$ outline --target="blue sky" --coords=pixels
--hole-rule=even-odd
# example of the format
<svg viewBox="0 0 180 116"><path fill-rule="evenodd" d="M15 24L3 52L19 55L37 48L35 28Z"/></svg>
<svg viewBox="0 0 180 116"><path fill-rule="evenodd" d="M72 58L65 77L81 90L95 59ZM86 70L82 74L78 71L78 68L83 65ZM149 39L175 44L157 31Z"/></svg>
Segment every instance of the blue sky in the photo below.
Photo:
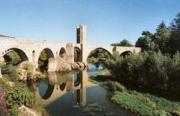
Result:
<svg viewBox="0 0 180 116"><path fill-rule="evenodd" d="M130 42L134 43L141 34L142 30L148 30L153 32L157 26L162 20L168 25L180 10L180 0L0 0L0 34L3 34L17 37L18 38L28 38L40 40L44 40L60 42L75 42L76 38L76 34L75 29L77 25L82 24L87 25L87 42L90 43L108 44L121 41L123 38L127 38Z"/></svg>

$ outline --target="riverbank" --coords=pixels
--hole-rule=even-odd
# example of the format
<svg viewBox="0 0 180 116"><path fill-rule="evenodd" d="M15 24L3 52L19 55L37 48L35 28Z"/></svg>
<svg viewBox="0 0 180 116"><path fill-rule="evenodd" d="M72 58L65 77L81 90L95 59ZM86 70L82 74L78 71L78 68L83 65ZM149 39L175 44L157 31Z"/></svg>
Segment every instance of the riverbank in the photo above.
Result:
<svg viewBox="0 0 180 116"><path fill-rule="evenodd" d="M111 100L115 103L119 104L120 106L133 112L139 114L143 116L180 116L180 104L175 102L170 101L161 97L153 96L154 95L139 93L141 92L132 91L126 90L128 91L116 91L112 97L111 96Z"/></svg>
<svg viewBox="0 0 180 116"><path fill-rule="evenodd" d="M41 114L45 114L43 109L39 104L39 103L35 98L33 91L30 90L24 82L15 81L13 82L9 80L6 78L1 78L0 80L0 84L1 84L4 96L4 103L6 104L6 108L8 112L8 116L14 116L18 115L22 116L26 114L26 115L37 116L41 116Z"/></svg>
<svg viewBox="0 0 180 116"><path fill-rule="evenodd" d="M111 101L116 104L117 104L121 107L134 113L138 115L147 116L180 116L180 103L178 102L174 102L166 99L162 97L160 97L146 93L143 93L130 89L129 90L118 82L115 82L113 77L112 77L108 75L101 75L101 74L97 76L91 78L92 80L92 82L94 82L98 83L107 89L110 101Z"/></svg>

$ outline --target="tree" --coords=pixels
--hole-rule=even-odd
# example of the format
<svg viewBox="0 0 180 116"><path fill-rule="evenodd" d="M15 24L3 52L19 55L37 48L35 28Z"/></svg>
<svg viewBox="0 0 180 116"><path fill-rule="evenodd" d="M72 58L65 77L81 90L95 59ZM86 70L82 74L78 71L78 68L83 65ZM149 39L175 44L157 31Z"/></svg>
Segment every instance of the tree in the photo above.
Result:
<svg viewBox="0 0 180 116"><path fill-rule="evenodd" d="M138 40L136 42L136 47L141 47L143 52L144 51L151 49L150 48L150 44L153 36L153 34L148 31L143 31L142 34L142 36L138 38Z"/></svg>
<svg viewBox="0 0 180 116"><path fill-rule="evenodd" d="M154 38L152 38L152 42L154 42L156 48L155 49L156 51L160 50L164 53L168 51L169 47L168 49L168 44L170 37L171 33L169 28L167 28L164 22L161 22L159 26L157 27L156 32L154 35Z"/></svg>
<svg viewBox="0 0 180 116"><path fill-rule="evenodd" d="M123 39L121 42L112 44L110 45L117 46L133 46L127 39Z"/></svg>
<svg viewBox="0 0 180 116"><path fill-rule="evenodd" d="M19 55L16 51L13 50L4 55L5 62L8 64L16 65L20 63L21 61L21 59Z"/></svg>
<svg viewBox="0 0 180 116"><path fill-rule="evenodd" d="M175 19L174 17L174 20L172 22L170 27L171 29L172 34L170 40L169 45L171 49L170 48L170 52L174 54L175 53L178 51L180 51L180 13L178 14L177 15Z"/></svg>

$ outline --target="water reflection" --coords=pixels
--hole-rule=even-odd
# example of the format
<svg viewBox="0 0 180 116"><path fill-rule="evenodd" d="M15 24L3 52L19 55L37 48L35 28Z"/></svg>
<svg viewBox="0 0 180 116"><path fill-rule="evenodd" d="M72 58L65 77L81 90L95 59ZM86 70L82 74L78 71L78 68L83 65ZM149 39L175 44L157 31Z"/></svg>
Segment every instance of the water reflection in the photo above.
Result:
<svg viewBox="0 0 180 116"><path fill-rule="evenodd" d="M55 101L67 93L75 93L76 90L76 97L77 101L76 102L81 106L87 105L86 104L86 88L88 85L87 75L86 71L82 71L84 72L78 72L60 73L49 73L48 75L48 79L46 80L42 80L37 87L36 92L37 97L43 100L43 104L46 106L47 106Z"/></svg>
<svg viewBox="0 0 180 116"><path fill-rule="evenodd" d="M33 82L28 84L35 90L35 93L38 100L41 100L41 102L44 107L49 114L51 116L60 116L58 115L65 116L89 116L87 115L93 116L91 115L106 116L110 114L110 115L117 116L121 115L126 116L135 116L133 115L132 115L128 112L113 104L108 100L106 95L107 91L102 87L96 84L95 84L88 82L88 74L85 70L81 72L59 73L49 73L47 79L42 79L38 81L40 82L35 83Z"/></svg>

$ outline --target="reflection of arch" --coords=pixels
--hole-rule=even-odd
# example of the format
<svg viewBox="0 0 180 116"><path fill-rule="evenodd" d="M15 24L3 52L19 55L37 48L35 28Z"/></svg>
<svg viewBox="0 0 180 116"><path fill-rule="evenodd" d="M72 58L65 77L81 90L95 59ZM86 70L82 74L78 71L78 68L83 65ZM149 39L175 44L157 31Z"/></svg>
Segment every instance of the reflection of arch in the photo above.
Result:
<svg viewBox="0 0 180 116"><path fill-rule="evenodd" d="M94 54L95 52L95 55L97 50L100 54L101 53L104 51L106 55L105 56L105 57L102 56L103 57L99 56L101 57L97 56L93 56L95 58L99 58L97 59L100 60L104 61L108 58L108 59L113 57L112 56L112 55L110 51L104 48L98 47L100 48L96 48L90 51L90 54L89 52L88 56L86 60L88 60L88 58L92 57L92 54ZM108 54L106 54L106 53L107 53ZM107 56L107 58L106 57Z"/></svg>
<svg viewBox="0 0 180 116"><path fill-rule="evenodd" d="M66 54L66 51L64 47L63 46L60 50L59 55L61 58L65 58Z"/></svg>
<svg viewBox="0 0 180 116"><path fill-rule="evenodd" d="M74 86L76 87L80 85L81 83L81 76L83 76L79 74L81 73L76 73L74 76Z"/></svg>
<svg viewBox="0 0 180 116"><path fill-rule="evenodd" d="M65 82L59 85L60 86L60 90L63 91L64 91L65 87L66 87L66 83Z"/></svg>
<svg viewBox="0 0 180 116"><path fill-rule="evenodd" d="M19 56L21 60L21 61L17 63L20 63L24 61L28 60L28 58L24 51L18 48L11 48L7 50L6 50L3 56L3 57L6 62L6 59L11 59L7 54L13 51L15 51Z"/></svg>
<svg viewBox="0 0 180 116"><path fill-rule="evenodd" d="M48 84L48 88L46 90L44 95L39 95L42 97L40 98L47 99L52 95L54 89L54 85L52 85Z"/></svg>
<svg viewBox="0 0 180 116"><path fill-rule="evenodd" d="M81 51L78 47L74 47L74 62L80 62L82 60L81 55Z"/></svg>
<svg viewBox="0 0 180 116"><path fill-rule="evenodd" d="M130 51L126 51L120 54L121 57L126 57L132 54L132 52Z"/></svg>

